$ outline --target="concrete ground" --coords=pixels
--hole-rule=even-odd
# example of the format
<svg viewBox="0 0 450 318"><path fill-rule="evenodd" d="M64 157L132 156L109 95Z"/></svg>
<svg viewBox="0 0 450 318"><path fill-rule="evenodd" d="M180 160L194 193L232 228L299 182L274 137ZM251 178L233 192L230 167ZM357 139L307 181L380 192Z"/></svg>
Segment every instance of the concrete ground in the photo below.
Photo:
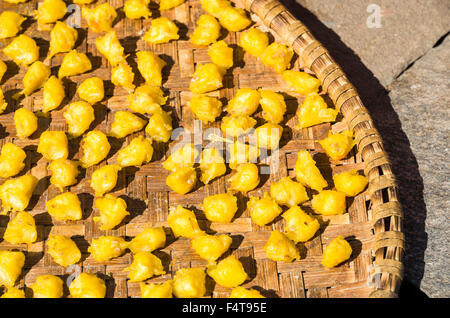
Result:
<svg viewBox="0 0 450 318"><path fill-rule="evenodd" d="M404 230L406 238L405 281L417 287L429 297L450 297L450 267L448 238L450 234L449 218L450 206L448 196L450 189L449 149L450 107L450 37L446 37L450 29L450 1L434 0L281 0L298 17L327 48L357 89L383 138L386 149L390 156L399 185L401 202L404 210Z"/></svg>

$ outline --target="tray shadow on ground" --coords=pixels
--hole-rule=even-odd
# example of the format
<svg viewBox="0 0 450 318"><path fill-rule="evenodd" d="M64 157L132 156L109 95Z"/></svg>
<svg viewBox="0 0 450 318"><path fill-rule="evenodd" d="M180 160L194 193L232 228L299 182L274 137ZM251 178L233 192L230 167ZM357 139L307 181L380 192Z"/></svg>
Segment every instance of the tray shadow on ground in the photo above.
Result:
<svg viewBox="0 0 450 318"><path fill-rule="evenodd" d="M350 81L356 88L364 104L369 111L375 125L382 137L385 149L389 156L399 189L399 199L402 205L404 217L403 222L403 230L405 234L405 248L407 252L403 260L405 267L405 276L406 284L419 286L424 274L424 255L427 245L427 234L425 230L425 222L427 211L423 195L423 180L419 172L417 160L411 149L409 140L402 128L401 121L392 106L388 92L368 68L364 64L356 53L344 43L336 33L321 22L315 15L293 0L280 0L290 11L295 16L306 25L311 32L327 49L335 61L343 70Z"/></svg>

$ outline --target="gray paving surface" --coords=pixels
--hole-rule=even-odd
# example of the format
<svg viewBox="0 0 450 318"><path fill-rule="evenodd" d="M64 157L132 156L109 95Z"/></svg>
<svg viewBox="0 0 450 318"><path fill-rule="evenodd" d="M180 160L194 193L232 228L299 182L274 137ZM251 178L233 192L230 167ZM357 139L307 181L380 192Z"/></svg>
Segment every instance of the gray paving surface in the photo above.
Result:
<svg viewBox="0 0 450 318"><path fill-rule="evenodd" d="M449 234L449 209L450 177L448 143L450 124L450 36L442 41L450 29L450 0L444 0L296 0L281 0L298 17L327 48L357 89L383 138L386 150L390 156L399 186L400 197L405 216L404 223L406 239L405 278L430 297L450 297ZM367 19L374 11L366 12L370 4L378 5L381 10L381 28L367 28Z"/></svg>

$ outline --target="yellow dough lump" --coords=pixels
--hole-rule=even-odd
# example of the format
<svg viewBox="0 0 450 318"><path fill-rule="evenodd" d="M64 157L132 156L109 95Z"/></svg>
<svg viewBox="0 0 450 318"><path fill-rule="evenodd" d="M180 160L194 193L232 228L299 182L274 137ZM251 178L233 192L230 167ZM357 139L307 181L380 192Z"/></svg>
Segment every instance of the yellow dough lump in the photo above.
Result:
<svg viewBox="0 0 450 318"><path fill-rule="evenodd" d="M228 154L227 159L229 165L231 169L236 169L238 165L251 162L256 162L259 155L259 149L253 145L245 144L239 140L236 140L233 144L229 143L227 145Z"/></svg>
<svg viewBox="0 0 450 318"><path fill-rule="evenodd" d="M139 252L134 255L132 264L123 270L129 272L128 277L130 282L138 282L146 280L154 276L161 275L165 274L164 268L160 259L156 256L150 252Z"/></svg>
<svg viewBox="0 0 450 318"><path fill-rule="evenodd" d="M12 11L3 11L0 15L0 39L4 39L15 36L22 29L21 25L26 19L25 17L16 12Z"/></svg>
<svg viewBox="0 0 450 318"><path fill-rule="evenodd" d="M50 58L59 53L68 52L73 49L75 45L78 38L78 32L72 27L63 22L57 21L50 33L49 56Z"/></svg>
<svg viewBox="0 0 450 318"><path fill-rule="evenodd" d="M40 137L37 152L41 154L45 158L50 161L58 159L67 159L69 151L68 150L68 140L65 132L61 131L51 131L47 130L42 133Z"/></svg>
<svg viewBox="0 0 450 318"><path fill-rule="evenodd" d="M179 38L178 32L179 30L175 23L166 17L159 17L151 21L151 26L149 30L143 35L143 40L152 44L156 44L167 43L173 40L178 40Z"/></svg>
<svg viewBox="0 0 450 318"><path fill-rule="evenodd" d="M180 148L172 153L163 163L163 168L173 172L178 169L184 167L192 167L196 161L197 156L198 157L199 153L194 144L193 143L189 143Z"/></svg>
<svg viewBox="0 0 450 318"><path fill-rule="evenodd" d="M282 73L283 72L290 67L290 64L294 53L293 49L285 45L279 43L273 42L266 48L261 56L261 60L263 64L270 67L278 73Z"/></svg>
<svg viewBox="0 0 450 318"><path fill-rule="evenodd" d="M133 254L140 252L151 252L157 249L164 247L166 242L166 235L163 227L154 227L152 228L147 228L140 233L131 240L128 247Z"/></svg>
<svg viewBox="0 0 450 318"><path fill-rule="evenodd" d="M127 18L130 19L138 19L142 18L147 19L152 16L152 14L148 6L150 2L150 0L126 0L123 9Z"/></svg>
<svg viewBox="0 0 450 318"><path fill-rule="evenodd" d="M226 109L227 112L232 115L245 115L249 116L253 114L258 108L261 97L260 93L257 90L249 88L239 88L236 93L234 97L228 102Z"/></svg>
<svg viewBox="0 0 450 318"><path fill-rule="evenodd" d="M120 165L113 164L111 165L105 165L97 169L93 172L91 177L90 186L94 189L96 197L102 196L106 193L112 190L116 185L118 177L118 173L121 169Z"/></svg>
<svg viewBox="0 0 450 318"><path fill-rule="evenodd" d="M295 173L297 181L308 187L317 191L320 191L328 186L327 182L322 175L319 169L317 168L316 163L308 151L299 151L297 155L297 160L295 166Z"/></svg>
<svg viewBox="0 0 450 318"><path fill-rule="evenodd" d="M39 24L46 24L53 23L62 18L66 15L67 11L67 7L64 1L60 0L44 0L38 7L38 9L35 14L36 19Z"/></svg>
<svg viewBox="0 0 450 318"><path fill-rule="evenodd" d="M280 205L291 207L298 205L309 200L305 187L300 183L293 180L289 177L282 177L279 181L271 183L270 190L270 196Z"/></svg>
<svg viewBox="0 0 450 318"><path fill-rule="evenodd" d="M83 150L83 154L80 160L81 165L84 169L92 166L96 164L105 159L109 152L111 147L108 140L106 134L102 133L104 132L94 130L87 133L83 138L81 142L81 146Z"/></svg>
<svg viewBox="0 0 450 318"><path fill-rule="evenodd" d="M320 80L305 72L289 70L285 70L282 74L283 79L291 90L299 94L303 95L307 95L313 93L318 93L320 88L321 84Z"/></svg>
<svg viewBox="0 0 450 318"><path fill-rule="evenodd" d="M95 40L96 47L99 52L106 58L112 67L113 67L122 62L125 61L124 50L123 46L120 43L117 37L116 32L112 30L108 32L102 37L97 37Z"/></svg>
<svg viewBox="0 0 450 318"><path fill-rule="evenodd" d="M243 9L230 6L226 6L219 14L219 21L222 26L226 29L231 32L237 32L242 30L249 26L252 22L247 16L245 10Z"/></svg>
<svg viewBox="0 0 450 318"><path fill-rule="evenodd" d="M208 49L208 55L213 63L222 68L225 69L231 68L233 65L233 49L226 44L225 41L221 40L210 45Z"/></svg>
<svg viewBox="0 0 450 318"><path fill-rule="evenodd" d="M223 70L215 64L211 63L205 64L198 64L196 68L190 83L189 88L193 93L197 94L201 94L216 90L223 86L222 80L223 76Z"/></svg>
<svg viewBox="0 0 450 318"><path fill-rule="evenodd" d="M283 129L280 125L272 123L266 123L256 128L255 131L257 146L260 148L271 149L275 149L279 148L279 144L282 136Z"/></svg>
<svg viewBox="0 0 450 318"><path fill-rule="evenodd" d="M95 8L90 8L86 6L82 6L81 12L82 16L86 21L90 30L97 33L110 31L112 29L112 25L117 16L116 10L107 2L94 7Z"/></svg>
<svg viewBox="0 0 450 318"><path fill-rule="evenodd" d="M173 298L172 293L173 287L173 282L174 281L170 280L163 283L158 284L154 283L147 284L143 283L140 283L141 297L142 298Z"/></svg>
<svg viewBox="0 0 450 318"><path fill-rule="evenodd" d="M25 151L21 148L17 146L12 143L6 143L1 147L0 158L0 178L8 178L17 175L25 166L24 160L26 159L26 155Z"/></svg>
<svg viewBox="0 0 450 318"><path fill-rule="evenodd" d="M255 164L251 163L240 164L236 169L236 173L232 177L227 180L230 184L229 189L232 190L239 191L245 193L254 189L259 185L260 181L258 168Z"/></svg>
<svg viewBox="0 0 450 318"><path fill-rule="evenodd" d="M223 10L231 5L230 1L226 0L200 0L201 5L204 10L211 15L217 18L223 11Z"/></svg>
<svg viewBox="0 0 450 318"><path fill-rule="evenodd" d="M121 256L125 251L128 245L128 244L122 237L106 236L101 236L96 239L92 239L91 245L89 246L88 251L94 259L99 262L105 262L117 257Z"/></svg>
<svg viewBox="0 0 450 318"><path fill-rule="evenodd" d="M170 174L169 175L166 180L166 184L175 192L179 194L185 194L189 192L193 189L196 184L197 180L197 173L195 169L191 167L182 167L177 169Z"/></svg>
<svg viewBox="0 0 450 318"><path fill-rule="evenodd" d="M223 193L206 197L203 201L203 208L205 215L207 219L213 222L228 223L232 220L238 208L237 205L237 198L230 193Z"/></svg>
<svg viewBox="0 0 450 318"><path fill-rule="evenodd" d="M47 252L52 258L54 262L64 267L70 266L70 265L78 263L82 256L80 251L75 242L70 238L66 236L60 235L50 235L46 244L47 246Z"/></svg>
<svg viewBox="0 0 450 318"><path fill-rule="evenodd" d="M8 222L3 238L6 241L12 244L30 244L36 241L37 237L37 233L36 228L35 221L32 215L27 212L22 211L18 212L16 216Z"/></svg>
<svg viewBox="0 0 450 318"><path fill-rule="evenodd" d="M236 137L247 134L256 124L256 120L249 116L245 115L232 115L223 117L222 122L220 127L222 132L224 136L229 136Z"/></svg>
<svg viewBox="0 0 450 318"><path fill-rule="evenodd" d="M46 113L55 109L60 106L65 97L65 89L62 81L55 76L51 76L45 83L43 87L43 97L42 112Z"/></svg>
<svg viewBox="0 0 450 318"><path fill-rule="evenodd" d="M279 93L274 92L270 90L266 90L260 89L259 91L261 96L260 103L263 110L263 117L266 121L277 124L281 122L284 118L284 114L286 113L286 106L283 95Z"/></svg>
<svg viewBox="0 0 450 318"><path fill-rule="evenodd" d="M82 218L82 214L81 203L77 195L71 192L66 192L58 195L51 199L46 201L46 205L47 211L51 216L60 221L73 220L79 220Z"/></svg>
<svg viewBox="0 0 450 318"><path fill-rule="evenodd" d="M40 61L36 61L29 67L22 80L24 88L20 93L28 96L36 90L37 90L44 86L45 83L50 75L51 72L49 67Z"/></svg>
<svg viewBox="0 0 450 318"><path fill-rule="evenodd" d="M215 42L219 38L220 34L220 30L221 28L219 22L212 16L207 14L203 14L198 18L197 22L197 26L194 30L190 38L192 43L196 45L203 45L205 46Z"/></svg>
<svg viewBox="0 0 450 318"><path fill-rule="evenodd" d="M60 277L52 275L42 275L37 277L34 283L29 286L33 292L33 298L61 298L63 295L63 281Z"/></svg>
<svg viewBox="0 0 450 318"><path fill-rule="evenodd" d="M232 242L232 238L229 236L224 234L222 235L208 235L206 234L198 236L191 241L192 247L199 256L203 259L207 260L210 264L214 264L215 261L224 253L228 250Z"/></svg>
<svg viewBox="0 0 450 318"><path fill-rule="evenodd" d="M170 115L166 112L162 110L157 111L151 116L145 129L145 132L154 140L158 142L168 142L171 136L173 128L172 125L172 119Z"/></svg>
<svg viewBox="0 0 450 318"><path fill-rule="evenodd" d="M294 243L287 236L282 233L278 231L274 230L271 234L266 244L265 243L264 249L268 258L274 261L292 262L292 261L300 259L300 254L297 248Z"/></svg>
<svg viewBox="0 0 450 318"><path fill-rule="evenodd" d="M88 103L84 101L77 101L69 104L66 110L63 115L68 126L68 130L69 134L73 137L77 137L82 135L89 127L95 118L94 110L92 106Z"/></svg>
<svg viewBox="0 0 450 318"><path fill-rule="evenodd" d="M305 99L297 112L297 116L299 120L299 122L296 128L304 128L327 122L333 122L336 118L338 111L334 109L328 107L328 106L324 100L318 93L312 93L307 95Z"/></svg>
<svg viewBox="0 0 450 318"><path fill-rule="evenodd" d="M206 275L204 270L200 268L182 268L177 271L173 279L173 294L178 298L198 298L203 297L206 292L205 279L206 281Z"/></svg>
<svg viewBox="0 0 450 318"><path fill-rule="evenodd" d="M78 162L72 161L73 160L64 159L60 158L52 161L48 166L48 169L51 173L50 183L58 187L61 192L64 188L74 184L77 182L77 177L79 173L78 168Z"/></svg>
<svg viewBox="0 0 450 318"><path fill-rule="evenodd" d="M129 144L118 152L117 162L121 167L134 166L140 166L149 162L152 158L153 154L152 139L148 138L144 138L143 136L138 136L131 140Z"/></svg>
<svg viewBox="0 0 450 318"><path fill-rule="evenodd" d="M10 288L7 288L6 292L4 292L0 298L11 298L9 299L16 298L26 298L25 295L24 290L13 287L8 287Z"/></svg>
<svg viewBox="0 0 450 318"><path fill-rule="evenodd" d="M324 249L323 254L322 265L327 266L325 267L331 268L336 266L349 259L352 253L352 249L349 243L345 240L343 236L339 235L339 236L329 243L329 245Z"/></svg>
<svg viewBox="0 0 450 318"><path fill-rule="evenodd" d="M154 53L150 51L140 51L136 53L137 59L137 66L139 71L144 79L145 79L146 83L155 86L161 86L162 82L162 70L166 65L167 63Z"/></svg>
<svg viewBox="0 0 450 318"><path fill-rule="evenodd" d="M176 7L180 5L186 1L184 0L160 0L159 5L159 9L162 10L168 10Z"/></svg>
<svg viewBox="0 0 450 318"><path fill-rule="evenodd" d="M248 210L249 208L251 218L253 222L260 226L263 226L273 221L276 217L282 213L281 207L277 204L275 200L271 198L267 192L265 192L262 198L255 197L251 197L247 205Z"/></svg>
<svg viewBox="0 0 450 318"><path fill-rule="evenodd" d="M3 50L3 52L7 57L11 58L14 62L20 66L24 66L29 65L38 60L39 56L39 48L36 43L35 40L28 36L23 34L21 34L13 39Z"/></svg>
<svg viewBox="0 0 450 318"><path fill-rule="evenodd" d="M204 233L199 227L197 220L194 213L190 210L183 208L180 204L176 208L172 207L167 218L167 222L176 238L182 236L182 237L193 238Z"/></svg>
<svg viewBox="0 0 450 318"><path fill-rule="evenodd" d="M112 229L119 225L126 216L130 214L127 210L127 205L125 201L121 198L115 197L107 193L104 197L94 199L94 205L99 211L99 217L93 217L94 222L99 222L101 226L100 225L100 230L104 231Z"/></svg>
<svg viewBox="0 0 450 318"><path fill-rule="evenodd" d="M221 286L231 288L236 287L244 283L249 277L245 271L242 264L233 254L220 261L218 264L208 266L207 270L207 274L214 279L215 282Z"/></svg>
<svg viewBox="0 0 450 318"><path fill-rule="evenodd" d="M129 108L134 112L142 114L153 114L160 110L162 110L160 106L165 104L168 98L167 96L164 96L164 93L160 87L154 86L149 84L145 84L136 88L134 92L127 97L129 104Z"/></svg>
<svg viewBox="0 0 450 318"><path fill-rule="evenodd" d="M111 127L109 135L116 138L123 138L130 134L137 132L143 129L146 123L146 121L130 112L126 111L117 111L114 115L114 119Z"/></svg>
<svg viewBox="0 0 450 318"><path fill-rule="evenodd" d="M74 298L104 298L106 294L106 286L104 280L103 280L94 274L82 273L73 280L69 287L70 295Z"/></svg>
<svg viewBox="0 0 450 318"><path fill-rule="evenodd" d="M342 214L346 212L346 198L344 193L338 191L330 190L320 191L318 195L313 195L313 199L311 201L312 206L315 212L319 213L323 215L335 215Z"/></svg>
<svg viewBox="0 0 450 318"><path fill-rule="evenodd" d="M78 52L75 50L71 50L65 55L58 71L58 77L61 78L68 77L81 74L91 70L92 69L92 65L88 57L83 53Z"/></svg>
<svg viewBox="0 0 450 318"><path fill-rule="evenodd" d="M242 33L240 39L239 45L248 53L256 57L261 57L264 52L269 44L269 39L268 34L256 28L250 28L249 30Z"/></svg>
<svg viewBox="0 0 450 318"><path fill-rule="evenodd" d="M247 289L241 286L237 286L239 287L236 287L231 291L230 298L266 298L260 294L260 292L254 289Z"/></svg>
<svg viewBox="0 0 450 318"><path fill-rule="evenodd" d="M20 275L25 262L25 256L22 252L18 251L14 251L0 250L0 286L4 286L8 288L13 287L16 281Z"/></svg>
<svg viewBox="0 0 450 318"><path fill-rule="evenodd" d="M114 85L119 87L123 87L127 90L130 91L134 90L135 86L133 83L134 79L134 74L131 67L130 67L126 61L120 63L116 66L111 69L111 81Z"/></svg>
<svg viewBox="0 0 450 318"><path fill-rule="evenodd" d="M347 196L355 196L364 190L368 183L368 179L366 176L358 174L357 169L352 169L333 176L334 184L337 190L343 193ZM1 154L0 157L1 159Z"/></svg>
<svg viewBox="0 0 450 318"><path fill-rule="evenodd" d="M92 105L97 103L104 99L104 84L102 79L98 77L89 77L80 84L77 89L77 92L80 98Z"/></svg>
<svg viewBox="0 0 450 318"><path fill-rule="evenodd" d="M333 134L330 130L328 137L324 139L319 141L320 145L324 148L326 153L332 160L337 161L346 158L348 154L351 150L355 144L352 131L346 130L341 133L337 133Z"/></svg>
<svg viewBox="0 0 450 318"><path fill-rule="evenodd" d="M319 229L320 225L317 219L303 211L299 206L293 206L282 215L282 216L285 221L285 234L288 238L296 243L301 242L305 242L312 238Z"/></svg>
<svg viewBox="0 0 450 318"><path fill-rule="evenodd" d="M204 184L208 184L210 182L214 179L225 174L226 170L225 160L220 153L216 148L207 148L202 151L201 158L199 166L201 171L201 175L200 179Z"/></svg>
<svg viewBox="0 0 450 318"><path fill-rule="evenodd" d="M195 94L187 103L192 112L195 114L196 118L200 119L203 123L214 122L217 117L221 115L222 109L222 102L218 98L205 95L201 94Z"/></svg>
<svg viewBox="0 0 450 318"><path fill-rule="evenodd" d="M0 187L0 199L2 202L3 213L10 211L22 211L26 209L28 205L34 190L38 182L38 180L35 176L31 175L24 175L19 177L11 179L6 180Z"/></svg>

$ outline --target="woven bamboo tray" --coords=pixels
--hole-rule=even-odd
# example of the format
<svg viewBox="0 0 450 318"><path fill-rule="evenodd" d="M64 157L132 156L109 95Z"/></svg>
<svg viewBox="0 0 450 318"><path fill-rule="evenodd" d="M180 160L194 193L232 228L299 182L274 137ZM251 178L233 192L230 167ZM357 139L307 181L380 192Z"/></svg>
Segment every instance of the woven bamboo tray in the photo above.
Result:
<svg viewBox="0 0 450 318"><path fill-rule="evenodd" d="M149 226L167 226L166 219L169 207L181 204L195 209L201 227L212 233L228 233L233 237L232 252L242 261L251 280L243 286L259 289L266 297L396 297L403 274L402 258L404 251L402 227L402 213L397 194L397 188L388 157L384 150L381 138L355 89L324 47L311 34L308 29L276 0L244 0L236 4L250 11L252 20L265 31L270 31L276 41L291 45L297 54L292 68L313 72L322 81L322 91L343 115L335 124L324 124L301 130L293 129L297 122L295 114L304 97L290 93L279 75L254 58L244 53L237 45L241 33L228 33L223 39L235 49L235 64L231 74L224 77L224 88L217 91L217 96L228 101L239 87L264 88L283 92L288 106L280 152L280 168L269 176L262 176L262 184L248 195L261 195L275 181L284 176L293 177L297 151L307 149L312 153L327 181L331 182L331 175L353 168L364 171L370 181L367 190L347 202L348 214L320 218L321 231L302 248L302 259L291 263L275 262L266 258L263 247L273 229L283 230L283 219L264 227L255 226L245 208L245 198L240 199L239 217L230 224L212 224L206 220L199 206L206 196L226 192L228 174L186 195L179 195L171 191L165 184L167 173L161 165L174 141L168 146L156 144L153 162L138 168L128 168L120 172L118 184L112 193L125 199L131 214L117 229L104 232L92 221L97 212L93 207L93 192L87 183L97 166L81 171L78 184L67 189L79 195L85 215L82 221L60 222L52 219L45 209L45 202L59 193L59 189L49 183L46 161L36 151L40 133L45 130L66 130L62 107L51 113L51 118L40 118L39 131L26 140L16 138L13 117L13 111L21 106L37 112L42 105L42 92L37 92L17 103L10 97L23 87L21 81L26 70L8 62L8 71L2 84L9 106L5 113L0 115L1 143L13 142L27 151L26 167L22 173L31 173L40 179L28 209L35 218L38 231L38 241L30 245L13 245L1 240L7 222L14 214L0 217L0 249L20 249L26 254L26 264L19 283L20 287L33 283L36 277L43 274L52 274L67 278L76 271L96 273L106 281L109 297L140 297L139 283L129 283L123 270L133 261L129 253L105 263L94 262L87 251L91 239L104 235L133 237ZM181 126L193 130L194 116L185 105L190 96L188 88L196 63L208 62L207 49L192 45L188 39L199 16L204 13L198 0L190 0L178 7L160 14L180 23L181 40L159 45L150 45L141 39L142 31L149 28L151 20L128 20L122 13L114 28L135 71L137 85L143 82L133 62L137 50L152 50L168 62L169 67L164 68L163 88L169 96L167 109L172 114L175 128ZM80 39L76 49L87 53L93 64L93 71L65 81L68 97L64 105L79 98L75 93L77 85L88 77L97 76L105 80L105 100L96 106L96 120L91 127L107 133L115 111L127 109L126 90L111 85L109 65L96 49L94 41L98 34L88 31L85 21L81 19ZM168 230L168 246L156 253L163 261L167 274L149 281L160 282L171 278L178 269L184 267L206 267L206 262L199 258L190 247L190 240L182 238L175 240ZM72 237L82 251L83 257L78 267L63 268L55 263L45 251L45 241L49 234L63 234ZM338 162L330 162L317 140L325 138L329 130L340 131L348 128L355 132L357 146L346 159ZM354 250L351 259L337 268L327 269L320 264L323 247L338 235L346 237ZM41 61L48 52L49 31L38 30L36 22L29 19L25 24L25 33L35 38L41 48ZM37 7L37 0L18 5L10 5L0 0L0 10L15 10L29 17ZM111 139L112 148L106 163L114 163L117 151L134 137L145 132L139 132L120 141ZM230 291L207 280L207 296L227 297ZM76 159L80 157L79 139L70 140L70 158ZM58 55L51 60L52 71L56 71L64 55ZM123 0L108 1L116 8L123 7ZM158 16L157 5L152 5L154 16ZM220 127L218 122L208 127ZM1 52L1 60L8 60ZM305 209L312 212L307 203Z"/></svg>

